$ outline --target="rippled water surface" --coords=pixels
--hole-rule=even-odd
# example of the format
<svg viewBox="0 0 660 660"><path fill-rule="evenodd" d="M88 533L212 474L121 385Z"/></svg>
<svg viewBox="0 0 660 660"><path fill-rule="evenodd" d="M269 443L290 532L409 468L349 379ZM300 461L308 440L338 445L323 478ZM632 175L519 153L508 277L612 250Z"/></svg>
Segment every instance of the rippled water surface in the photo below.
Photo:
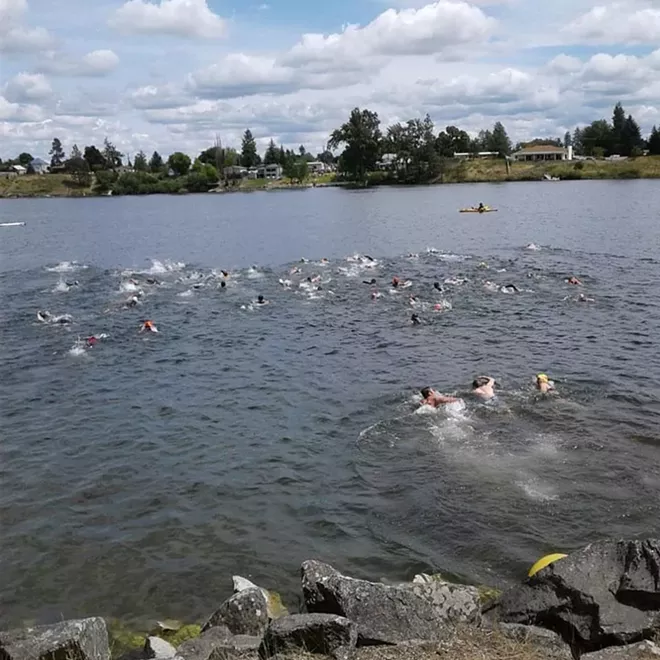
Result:
<svg viewBox="0 0 660 660"><path fill-rule="evenodd" d="M360 577L398 579L433 570L473 582L503 584L518 577L546 551L570 550L602 536L655 535L660 511L660 356L660 186L653 181L459 186L365 191L317 190L242 195L68 200L17 200L0 202L1 221L26 221L26 227L0 228L0 337L2 413L0 448L0 623L95 614L128 618L200 618L226 596L235 572L282 591L295 606L300 561L316 556ZM425 384L465 397L465 404L428 414L417 410L416 392ZM500 387L496 401L486 406L469 398L470 380L483 373L496 377ZM542 370L557 382L558 397L535 397L532 377ZM459 215L456 209L481 201L499 208L498 214ZM37 322L37 309L72 317L71 324ZM140 321L153 318L159 334L139 334ZM390 290L392 276L413 282L409 289ZM107 333L90 349L77 339ZM563 282L572 273L585 283L578 289ZM509 295L496 288L511 282L521 290ZM141 296L137 308L123 306L136 293ZM417 313L423 324L412 326L411 313ZM223 289L221 268L231 272ZM358 252L374 259L347 259ZM582 292L594 302L576 302ZM259 294L271 304L253 304Z"/></svg>

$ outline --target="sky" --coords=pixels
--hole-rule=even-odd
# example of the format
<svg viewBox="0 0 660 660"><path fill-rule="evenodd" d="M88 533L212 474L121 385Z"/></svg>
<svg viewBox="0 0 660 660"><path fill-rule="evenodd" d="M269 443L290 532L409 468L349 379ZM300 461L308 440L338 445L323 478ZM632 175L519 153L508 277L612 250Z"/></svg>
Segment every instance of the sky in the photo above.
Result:
<svg viewBox="0 0 660 660"><path fill-rule="evenodd" d="M0 158L16 157L22 150L46 158L53 138L58 136L67 152L74 145L102 144L107 135L124 154L183 151L193 156L219 139L226 146L240 147L242 133L249 128L263 151L270 139L293 149L302 144L313 153L323 150L332 130L343 124L354 106L377 111L384 126L429 114L439 130L453 124L474 134L501 120L513 141L562 135L597 118L609 118L617 100L639 121L645 136L660 119L660 0L440 0L431 3L421 0L119 0L0 0Z"/></svg>

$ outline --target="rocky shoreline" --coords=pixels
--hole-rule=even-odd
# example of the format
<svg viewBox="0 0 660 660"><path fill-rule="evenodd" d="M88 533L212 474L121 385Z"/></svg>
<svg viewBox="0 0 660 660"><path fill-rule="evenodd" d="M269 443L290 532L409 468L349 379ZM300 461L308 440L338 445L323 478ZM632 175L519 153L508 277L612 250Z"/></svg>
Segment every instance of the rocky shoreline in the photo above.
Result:
<svg viewBox="0 0 660 660"><path fill-rule="evenodd" d="M161 623L162 634L146 636L138 648L120 653L121 660L266 660L270 658L328 658L334 660L414 660L451 659L588 660L642 659L660 657L660 647L653 643L660 633L660 540L601 541L553 562L496 598L475 587L450 583L437 576L419 575L411 582L387 584L348 577L327 564L310 559L301 566L302 612L289 613L276 594L235 575L233 595L219 606L189 640L176 642L176 631ZM105 620L95 617L0 633L0 660L111 660L111 648Z"/></svg>

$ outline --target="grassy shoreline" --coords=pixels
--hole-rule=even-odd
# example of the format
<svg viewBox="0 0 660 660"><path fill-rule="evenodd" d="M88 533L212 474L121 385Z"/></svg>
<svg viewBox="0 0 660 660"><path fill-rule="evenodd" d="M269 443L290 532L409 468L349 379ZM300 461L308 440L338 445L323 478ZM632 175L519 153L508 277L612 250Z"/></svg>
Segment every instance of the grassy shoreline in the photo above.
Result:
<svg viewBox="0 0 660 660"><path fill-rule="evenodd" d="M558 178L562 181L573 180L660 179L660 156L647 156L623 161L564 161L540 163L511 163L508 173L505 160L448 161L443 173L429 185L440 185L444 183L487 183L533 181L542 181L545 175ZM66 174L23 175L12 179L0 178L0 198L16 198L81 197L102 196L91 187L77 187ZM288 180L274 181L262 179L248 180L226 190L216 190L213 194L225 194L235 192L244 192L307 189L314 187L339 186L351 187L351 182L336 181L334 175L323 175L301 184ZM384 172L375 172L370 177L369 185L403 185L392 179Z"/></svg>

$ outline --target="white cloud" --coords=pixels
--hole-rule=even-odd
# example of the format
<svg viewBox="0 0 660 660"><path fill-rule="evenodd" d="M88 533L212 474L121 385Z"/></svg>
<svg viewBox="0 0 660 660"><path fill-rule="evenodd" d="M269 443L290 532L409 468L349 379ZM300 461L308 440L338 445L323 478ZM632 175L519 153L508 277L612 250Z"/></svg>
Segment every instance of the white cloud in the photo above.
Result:
<svg viewBox="0 0 660 660"><path fill-rule="evenodd" d="M565 34L578 41L606 44L656 44L660 42L660 7L656 8L649 6L635 9L635 2L629 0L625 2L618 2L608 5L597 5L570 23L564 30Z"/></svg>
<svg viewBox="0 0 660 660"><path fill-rule="evenodd" d="M8 101L4 96L0 96L0 121L9 122L16 122L25 123L41 121L44 117L44 112L39 106L33 105L25 105Z"/></svg>
<svg viewBox="0 0 660 660"><path fill-rule="evenodd" d="M27 0L0 0L0 52L22 52L40 50L51 47L54 41L48 31L41 27L28 27L23 24L24 16L28 9Z"/></svg>
<svg viewBox="0 0 660 660"><path fill-rule="evenodd" d="M60 51L47 51L38 62L37 69L42 72L58 76L98 77L107 76L115 70L119 63L119 57L111 50L97 50L88 53L81 57L77 57Z"/></svg>
<svg viewBox="0 0 660 660"><path fill-rule="evenodd" d="M183 90L172 84L168 84L161 86L149 85L138 88L129 93L128 98L133 107L140 109L162 109L179 107L185 105L189 100Z"/></svg>
<svg viewBox="0 0 660 660"><path fill-rule="evenodd" d="M441 0L417 9L388 9L366 26L348 25L341 32L326 36L321 34L305 34L291 50L281 58L281 63L290 66L303 66L317 70L344 68L348 65L365 67L364 58L379 56L385 57L426 54L440 55L454 57L458 48L469 44L473 47L486 41L494 29L496 22L484 14L482 10L465 2Z"/></svg>
<svg viewBox="0 0 660 660"><path fill-rule="evenodd" d="M210 10L206 0L162 0L157 4L143 0L129 0L117 10L110 20L110 25L115 28L126 33L149 33L183 37L213 39L224 36L226 32L226 21Z"/></svg>
<svg viewBox="0 0 660 660"><path fill-rule="evenodd" d="M35 101L41 101L51 96L52 90L49 81L41 74L20 73L6 83L4 90L4 96L8 101L18 103L27 103Z"/></svg>

